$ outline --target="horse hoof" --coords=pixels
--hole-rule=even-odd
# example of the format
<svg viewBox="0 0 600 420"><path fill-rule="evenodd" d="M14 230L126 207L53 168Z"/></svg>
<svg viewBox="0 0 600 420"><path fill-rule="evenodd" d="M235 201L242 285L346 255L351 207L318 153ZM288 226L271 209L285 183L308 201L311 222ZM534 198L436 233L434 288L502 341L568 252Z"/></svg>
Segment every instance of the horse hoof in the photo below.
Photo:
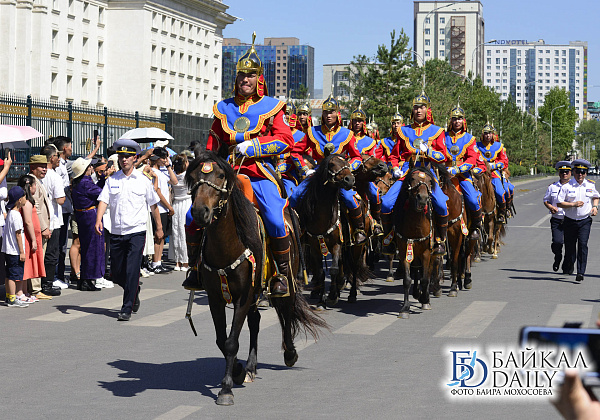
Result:
<svg viewBox="0 0 600 420"><path fill-rule="evenodd" d="M264 298L262 298L259 300L258 307L270 307L270 303L269 303L268 299Z"/></svg>
<svg viewBox="0 0 600 420"><path fill-rule="evenodd" d="M422 304L421 307L422 310L430 310L432 309L430 304Z"/></svg>
<svg viewBox="0 0 600 420"><path fill-rule="evenodd" d="M491 258L493 259L497 259L498 257L498 255L496 254L492 254Z"/></svg>
<svg viewBox="0 0 600 420"><path fill-rule="evenodd" d="M357 296L353 295L349 295L348 300L349 303L356 303L357 301Z"/></svg>
<svg viewBox="0 0 600 420"><path fill-rule="evenodd" d="M290 358L287 355L288 351L284 352L284 361L287 367L293 367L297 361L298 359L298 355L296 351L294 350Z"/></svg>
<svg viewBox="0 0 600 420"><path fill-rule="evenodd" d="M464 286L465 289L471 289L472 287L472 282L468 282L470 283L465 283Z"/></svg>
<svg viewBox="0 0 600 420"><path fill-rule="evenodd" d="M476 256L473 260L474 263L479 263L481 262L481 258L477 257Z"/></svg>
<svg viewBox="0 0 600 420"><path fill-rule="evenodd" d="M219 394L216 403L218 405L230 406L234 404L233 395L234 394Z"/></svg>
<svg viewBox="0 0 600 420"><path fill-rule="evenodd" d="M314 308L315 311L325 311L326 308L324 303L323 302L319 302Z"/></svg>
<svg viewBox="0 0 600 420"><path fill-rule="evenodd" d="M457 291L453 290L451 290L448 292L448 296L451 297L457 297L458 294Z"/></svg>
<svg viewBox="0 0 600 420"><path fill-rule="evenodd" d="M438 298L442 297L442 291L441 289L436 291L435 290L434 295L437 299Z"/></svg>
<svg viewBox="0 0 600 420"><path fill-rule="evenodd" d="M242 385L244 383L246 375L246 372L241 363L237 363L233 370L233 380L234 384L238 385Z"/></svg>
<svg viewBox="0 0 600 420"><path fill-rule="evenodd" d="M405 312L400 312L398 316L398 318L403 319L409 319L409 313Z"/></svg>
<svg viewBox="0 0 600 420"><path fill-rule="evenodd" d="M394 280L395 280L393 276L389 276L386 278L386 282L394 282Z"/></svg>
<svg viewBox="0 0 600 420"><path fill-rule="evenodd" d="M254 382L256 375L254 372L247 372L244 381L244 383L249 383Z"/></svg>
<svg viewBox="0 0 600 420"><path fill-rule="evenodd" d="M326 301L327 306L331 306L329 307L335 306L338 302L339 299L338 298L332 299L328 298Z"/></svg>

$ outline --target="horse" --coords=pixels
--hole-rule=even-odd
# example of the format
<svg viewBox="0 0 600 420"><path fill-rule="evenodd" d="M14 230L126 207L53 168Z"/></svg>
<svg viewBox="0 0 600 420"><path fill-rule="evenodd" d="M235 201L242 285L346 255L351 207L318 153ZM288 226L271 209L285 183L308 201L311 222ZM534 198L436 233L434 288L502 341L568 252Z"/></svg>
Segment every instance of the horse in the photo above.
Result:
<svg viewBox="0 0 600 420"><path fill-rule="evenodd" d="M236 175L230 165L215 153L206 151L199 154L189 166L185 176L185 182L190 189L193 203L191 212L195 222L204 229L200 252L201 258L201 276L208 296L210 309L216 333L216 343L226 359L226 369L216 403L220 405L233 405L233 384L240 385L245 381L252 382L256 376L257 360L257 341L261 316L256 305L269 271L266 261L265 235L261 220L254 207L241 190ZM326 328L327 324L312 312L294 279L289 279L289 297L272 297L271 301L278 315L282 330L282 344L286 366L292 367L299 358L294 346L294 339L301 331L318 339L318 328ZM245 369L237 358L240 331L247 317L250 334L250 349ZM234 312L229 337L226 331L227 323L225 309L227 304L232 304ZM291 262L295 273L298 268L298 245L292 240ZM286 223L290 225L290 213L286 212Z"/></svg>
<svg viewBox="0 0 600 420"><path fill-rule="evenodd" d="M492 255L492 259L498 259L499 245L501 242L501 238L505 236L506 231L504 225L497 222L498 212L493 185L491 181L491 167L486 160L486 171L478 176L480 186L482 194L482 211L483 215L482 232L482 250Z"/></svg>
<svg viewBox="0 0 600 420"><path fill-rule="evenodd" d="M339 202L339 192L340 188L349 189L354 185L355 179L347 160L341 154L329 154L319 165L308 181L305 193L297 202L296 207L304 233L303 238L310 250L308 254L308 264L313 275L311 298L318 298L317 309L324 309L325 273L323 269L323 258L331 252L332 260L330 269L331 281L330 289L334 289L334 295L345 284L342 261L341 206Z"/></svg>
<svg viewBox="0 0 600 420"><path fill-rule="evenodd" d="M462 251L463 242L467 242L464 238L468 233L466 225L466 214L463 196L457 189L451 176L444 165L436 165L434 166L438 173L439 184L444 193L448 198L447 205L449 214L448 217L448 229L447 233L448 251L448 259L450 264L451 280L451 286L447 296L451 297L456 297L458 292L461 274L464 266L464 255ZM440 282L445 274L443 273L442 256L433 260L433 264L431 288L432 292L437 297L441 296Z"/></svg>
<svg viewBox="0 0 600 420"><path fill-rule="evenodd" d="M393 211L396 247L403 270L404 301L398 317L404 319L409 318L410 303L409 296L413 272L415 279L415 283L413 287L413 297L419 301L423 310L431 309L429 293L429 286L432 268L432 243L434 234L433 213L431 198L431 192L438 187L433 175L429 169L421 166L411 168L405 178ZM411 274L411 265L417 269L416 263L420 263L420 270L415 269Z"/></svg>

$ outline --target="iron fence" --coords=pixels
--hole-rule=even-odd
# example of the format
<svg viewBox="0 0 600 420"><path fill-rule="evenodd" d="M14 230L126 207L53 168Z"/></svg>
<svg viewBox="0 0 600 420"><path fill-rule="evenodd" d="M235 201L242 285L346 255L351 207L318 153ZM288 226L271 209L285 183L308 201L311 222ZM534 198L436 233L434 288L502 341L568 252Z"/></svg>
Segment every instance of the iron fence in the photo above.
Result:
<svg viewBox="0 0 600 420"><path fill-rule="evenodd" d="M73 142L73 157L86 156L92 149L93 132L97 129L102 142L99 153L104 155L107 148L111 146L122 134L131 129L139 127L157 127L164 130L166 125L166 117L155 117L135 112L112 110L105 107L98 107L33 98L29 95L26 98L7 94L0 94L0 124L21 125L31 126L44 134L44 138L29 140L30 149L14 150L13 165L9 173L9 178L15 178L28 172L27 163L30 155L39 153L48 138L62 135L71 138ZM0 153L4 156L3 146Z"/></svg>

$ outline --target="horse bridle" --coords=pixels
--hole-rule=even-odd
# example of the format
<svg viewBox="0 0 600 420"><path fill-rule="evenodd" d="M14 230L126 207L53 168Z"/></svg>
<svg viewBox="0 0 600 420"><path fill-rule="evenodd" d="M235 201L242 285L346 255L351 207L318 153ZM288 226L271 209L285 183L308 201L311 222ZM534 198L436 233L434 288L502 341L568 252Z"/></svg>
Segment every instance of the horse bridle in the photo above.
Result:
<svg viewBox="0 0 600 420"><path fill-rule="evenodd" d="M409 184L407 188L408 192L410 192L415 189L422 185L425 185L429 196L430 194L431 196L431 189L427 182L421 181L420 180L417 184L413 185L411 185Z"/></svg>
<svg viewBox="0 0 600 420"><path fill-rule="evenodd" d="M344 170L347 169L351 171L351 169L347 162L346 162L344 166L340 167L337 171L333 171L328 168L328 173L330 176L325 182L324 184L327 184L329 182L333 182L335 181L335 177Z"/></svg>
<svg viewBox="0 0 600 420"><path fill-rule="evenodd" d="M232 191L227 189L227 178L224 179L223 187L221 187L208 180L200 178L190 189L190 194L195 201L195 194L198 188L202 185L207 185L223 194L226 194L226 196L220 199L216 207L213 208L213 220L216 220L220 215L228 201L229 196Z"/></svg>

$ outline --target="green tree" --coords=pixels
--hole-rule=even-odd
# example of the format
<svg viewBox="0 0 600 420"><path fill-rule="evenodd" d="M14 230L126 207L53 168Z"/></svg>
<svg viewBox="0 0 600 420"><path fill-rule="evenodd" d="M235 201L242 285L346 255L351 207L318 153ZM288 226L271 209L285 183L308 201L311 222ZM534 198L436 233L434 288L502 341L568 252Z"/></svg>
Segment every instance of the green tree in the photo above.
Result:
<svg viewBox="0 0 600 420"><path fill-rule="evenodd" d="M298 89L294 90L291 91L291 96L293 99L304 100L308 98L308 94L309 92L308 88L304 85L300 83Z"/></svg>
<svg viewBox="0 0 600 420"><path fill-rule="evenodd" d="M576 143L577 141L577 149L583 153L579 154L597 166L599 158L600 131L600 121L596 120L586 120L581 122L577 130Z"/></svg>
<svg viewBox="0 0 600 420"><path fill-rule="evenodd" d="M542 121L543 129L552 134L551 138L552 146L551 155L553 160L557 161L566 157L572 148L575 127L578 117L576 110L570 105L569 93L563 89L556 87L551 89L545 97L544 105L538 109L539 119ZM555 162L548 162L552 166ZM552 124L552 130L550 129L549 124Z"/></svg>

